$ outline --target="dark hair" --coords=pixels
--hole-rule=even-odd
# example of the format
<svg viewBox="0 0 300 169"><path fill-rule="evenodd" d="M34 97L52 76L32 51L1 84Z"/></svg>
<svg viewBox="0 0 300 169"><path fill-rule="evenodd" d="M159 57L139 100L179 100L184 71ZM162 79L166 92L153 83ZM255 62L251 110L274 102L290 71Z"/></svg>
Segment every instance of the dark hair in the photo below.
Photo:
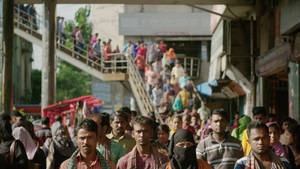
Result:
<svg viewBox="0 0 300 169"><path fill-rule="evenodd" d="M83 119L83 120L79 125L77 128L77 134L79 130L82 129L86 130L90 132L95 132L97 135L97 130L98 126L97 126L96 122L92 121L94 120L88 119Z"/></svg>
<svg viewBox="0 0 300 169"><path fill-rule="evenodd" d="M20 110L16 110L12 112L11 115L11 116L22 117L20 118L24 119L24 116L18 111Z"/></svg>
<svg viewBox="0 0 300 169"><path fill-rule="evenodd" d="M289 117L287 118L286 118L281 122L283 123L287 122L289 126L290 125L293 124L297 124L297 121Z"/></svg>
<svg viewBox="0 0 300 169"><path fill-rule="evenodd" d="M26 120L23 120L15 124L14 128L19 127L23 127L28 131L32 138L32 139L36 140L37 138L34 131L34 127L32 123L30 121Z"/></svg>
<svg viewBox="0 0 300 169"><path fill-rule="evenodd" d="M148 125L152 127L153 125L153 120L150 119L150 118L143 116L138 116L134 118L132 123L133 127L135 124L146 125Z"/></svg>
<svg viewBox="0 0 300 169"><path fill-rule="evenodd" d="M187 117L190 122L191 119L191 115L187 114L184 114L182 117L182 118Z"/></svg>
<svg viewBox="0 0 300 169"><path fill-rule="evenodd" d="M50 121L48 117L44 117L46 118L42 118L41 123L45 125L49 125Z"/></svg>
<svg viewBox="0 0 300 169"><path fill-rule="evenodd" d="M130 108L126 107L122 107L119 111L121 111L127 114L127 113L131 114L131 112Z"/></svg>
<svg viewBox="0 0 300 169"><path fill-rule="evenodd" d="M279 124L273 123L275 124L271 124L271 125L267 127L271 128L271 127L275 128L275 131L276 129L279 133L279 135L281 131L278 125Z"/></svg>
<svg viewBox="0 0 300 169"><path fill-rule="evenodd" d="M10 122L10 116L8 115L1 115L0 120L0 140L5 141L9 141L14 139L12 135L12 128Z"/></svg>
<svg viewBox="0 0 300 169"><path fill-rule="evenodd" d="M220 109L214 109L211 116L214 115L219 115L226 119L227 122L228 120L228 113L222 108L218 108Z"/></svg>
<svg viewBox="0 0 300 169"><path fill-rule="evenodd" d="M62 121L62 117L60 115L56 115L55 117L55 121L60 121L61 122Z"/></svg>
<svg viewBox="0 0 300 169"><path fill-rule="evenodd" d="M157 131L164 131L165 133L169 133L170 131L169 127L167 126L169 125L164 124L160 124L162 125L159 125L157 129L159 130Z"/></svg>
<svg viewBox="0 0 300 169"><path fill-rule="evenodd" d="M176 118L180 119L182 122L182 115L178 114L175 114L173 118L171 119L174 120Z"/></svg>
<svg viewBox="0 0 300 169"><path fill-rule="evenodd" d="M290 132L293 138L293 144L295 147L298 154L300 151L300 131L299 133L300 129L300 125L296 124L291 124L293 125L289 125L287 129L288 132Z"/></svg>
<svg viewBox="0 0 300 169"><path fill-rule="evenodd" d="M259 107L254 107L252 110L253 116L261 114L265 116L267 116L267 109L266 111L265 107L261 107L263 106Z"/></svg>
<svg viewBox="0 0 300 169"><path fill-rule="evenodd" d="M249 123L247 128L247 132L248 138L250 137L251 129L264 129L268 134L268 128L264 123L257 121L253 121Z"/></svg>
<svg viewBox="0 0 300 169"><path fill-rule="evenodd" d="M131 115L133 116L137 116L137 111L131 111Z"/></svg>
<svg viewBox="0 0 300 169"><path fill-rule="evenodd" d="M124 118L126 122L128 119L127 113L126 115L123 111L116 111L118 112L113 112L110 117L110 120L113 121L114 120L116 116Z"/></svg>
<svg viewBox="0 0 300 169"><path fill-rule="evenodd" d="M110 127L110 115L109 114L104 112L104 113L95 114L91 117L93 118L94 117L98 117L96 118L100 119L100 124L102 127L105 126Z"/></svg>

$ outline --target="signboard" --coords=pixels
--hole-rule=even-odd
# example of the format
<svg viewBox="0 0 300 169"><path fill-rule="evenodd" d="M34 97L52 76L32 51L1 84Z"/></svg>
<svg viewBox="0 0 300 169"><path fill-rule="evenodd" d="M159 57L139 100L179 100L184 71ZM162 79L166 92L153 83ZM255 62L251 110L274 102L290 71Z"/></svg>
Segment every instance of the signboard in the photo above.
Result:
<svg viewBox="0 0 300 169"><path fill-rule="evenodd" d="M131 36L192 36L190 35L197 36L211 36L210 29L210 14L203 12L198 13L123 13L119 15L119 31L120 35Z"/></svg>
<svg viewBox="0 0 300 169"><path fill-rule="evenodd" d="M269 76L281 71L286 68L286 67L288 63L288 59L291 54L291 47L289 43L284 43L280 45L276 47L275 47L267 52L263 55L259 56L257 60L256 59L255 70L257 75L260 76Z"/></svg>

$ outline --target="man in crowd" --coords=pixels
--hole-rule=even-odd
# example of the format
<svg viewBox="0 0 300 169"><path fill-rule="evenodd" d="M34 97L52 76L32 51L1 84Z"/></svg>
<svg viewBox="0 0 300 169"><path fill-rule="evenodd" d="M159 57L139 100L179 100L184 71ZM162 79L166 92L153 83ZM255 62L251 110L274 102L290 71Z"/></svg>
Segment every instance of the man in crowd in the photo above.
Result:
<svg viewBox="0 0 300 169"><path fill-rule="evenodd" d="M288 162L286 159L276 156L271 149L270 144L270 139L268 129L266 125L262 122L258 121L254 121L248 124L247 133L249 137L248 141L252 149L249 155L242 158L237 161L235 165L234 169L247 169L245 168L254 169L268 169L272 168L281 169L289 169L290 167Z"/></svg>
<svg viewBox="0 0 300 169"><path fill-rule="evenodd" d="M120 159L117 165L117 169L124 169L131 168L144 169L148 168L155 169L159 169L162 165L168 161L167 156L164 155L158 152L156 148L151 145L151 140L150 140L153 136L153 132L152 125L153 121L150 119L146 117L142 116L139 116L134 119L133 124L133 134L134 138L136 141L136 145L131 152L130 152Z"/></svg>
<svg viewBox="0 0 300 169"><path fill-rule="evenodd" d="M206 138L199 143L196 150L197 154L197 158L203 159L203 160L208 162L214 169L232 169L234 166L236 161L243 156L242 147L239 140L233 137L225 131L227 126L229 122L227 117L227 113L222 109L217 109L213 111L211 118L211 127L213 132Z"/></svg>
<svg viewBox="0 0 300 169"><path fill-rule="evenodd" d="M36 133L37 139L38 137L39 145L42 146L43 146L43 145L47 138L50 138L52 136L50 126L49 128L49 123L50 121L48 117L46 117L41 120L42 126Z"/></svg>
<svg viewBox="0 0 300 169"><path fill-rule="evenodd" d="M190 125L191 123L191 116L188 114L184 114L182 118L183 123L182 128L183 129L189 130L193 135L196 135L196 132L194 128Z"/></svg>
<svg viewBox="0 0 300 169"><path fill-rule="evenodd" d="M123 147L126 153L130 152L135 145L135 140L129 135L125 133L126 126L127 124L128 118L124 112L120 111L112 114L110 119L111 121L112 132L106 136L110 139L121 144L122 144Z"/></svg>
<svg viewBox="0 0 300 169"><path fill-rule="evenodd" d="M98 127L98 136L97 149L104 157L108 162L112 162L114 166L115 165L116 165L118 161L125 153L124 149L121 144L111 140L106 137L106 135L110 128L110 123L109 114L105 113L101 113L99 114L95 114L92 116L92 120L93 120L97 123Z"/></svg>
<svg viewBox="0 0 300 169"><path fill-rule="evenodd" d="M254 107L252 111L253 115L252 113L252 120L255 121L260 121L258 122L266 123L268 119L267 116L267 112L265 108L263 107ZM244 152L244 155L248 155L250 152L251 148L248 141L248 137L247 132L248 134L247 130L244 130L242 138L242 144Z"/></svg>
<svg viewBox="0 0 300 169"><path fill-rule="evenodd" d="M74 152L72 156L61 164L60 169L81 168L86 168L103 169L107 169L111 168L107 161L104 158L96 149L97 141L97 125L93 120L89 119L84 119L79 125L77 132L76 140L78 145L78 150Z"/></svg>
<svg viewBox="0 0 300 169"><path fill-rule="evenodd" d="M171 72L171 76L175 75L175 76L177 83L179 79L183 76L184 76L184 72L185 72L182 66L181 65L179 60L176 60L175 64L176 62L176 64L173 68Z"/></svg>

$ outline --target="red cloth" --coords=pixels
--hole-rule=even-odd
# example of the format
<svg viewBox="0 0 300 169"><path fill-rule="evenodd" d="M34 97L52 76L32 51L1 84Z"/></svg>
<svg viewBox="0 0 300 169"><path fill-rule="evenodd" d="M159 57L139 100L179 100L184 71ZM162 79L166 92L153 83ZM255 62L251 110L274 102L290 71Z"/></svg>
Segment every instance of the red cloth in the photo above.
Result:
<svg viewBox="0 0 300 169"><path fill-rule="evenodd" d="M137 65L138 69L143 69L144 71L146 64L146 62L144 56L140 55L138 55L135 59L135 61Z"/></svg>
<svg viewBox="0 0 300 169"><path fill-rule="evenodd" d="M106 45L104 51L104 56L105 60L110 60L111 58L111 56L107 55L111 53L111 50L109 46L110 45Z"/></svg>
<svg viewBox="0 0 300 169"><path fill-rule="evenodd" d="M182 129L188 130L194 135L196 135L196 131L195 130L192 126L188 125L187 126L183 126Z"/></svg>

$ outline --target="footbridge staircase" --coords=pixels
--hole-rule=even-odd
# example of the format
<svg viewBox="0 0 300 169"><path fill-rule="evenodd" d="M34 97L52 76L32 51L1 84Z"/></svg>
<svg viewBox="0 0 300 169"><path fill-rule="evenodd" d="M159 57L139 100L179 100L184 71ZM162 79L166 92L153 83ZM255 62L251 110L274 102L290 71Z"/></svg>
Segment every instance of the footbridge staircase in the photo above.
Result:
<svg viewBox="0 0 300 169"><path fill-rule="evenodd" d="M103 57L95 59L91 59L89 56L89 51L88 44L84 44L85 48L80 48L74 45L70 46L65 45L64 40L57 38L55 52L57 57L86 72L102 81L106 81L108 82L112 81L129 82L131 90L134 96L140 111L143 115L147 115L151 112L155 112L154 106L146 89L144 81L140 75L132 57L121 53L110 54L111 58L110 60L104 60ZM32 43L40 46L43 48L47 47L44 39L40 29L38 29L42 20L38 15L34 20L30 18L27 13L22 12L19 8L15 8L14 25L14 33L18 36ZM161 120L159 115L158 117L156 112L156 116Z"/></svg>

